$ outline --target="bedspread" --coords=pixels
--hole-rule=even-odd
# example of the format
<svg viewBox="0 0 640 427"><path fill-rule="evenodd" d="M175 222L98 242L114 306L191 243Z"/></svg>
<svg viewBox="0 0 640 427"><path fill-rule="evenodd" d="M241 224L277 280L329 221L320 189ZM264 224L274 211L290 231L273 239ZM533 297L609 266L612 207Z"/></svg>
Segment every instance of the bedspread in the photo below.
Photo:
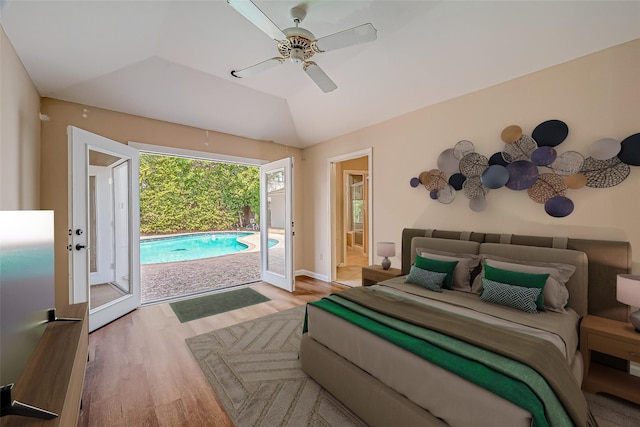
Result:
<svg viewBox="0 0 640 427"><path fill-rule="evenodd" d="M531 412L536 426L573 424L579 426L595 425L591 420L584 397L563 356L553 344L541 339L487 324L480 328L475 320L436 308L428 307L406 299L365 288L354 288L310 304L347 320L483 387Z"/></svg>

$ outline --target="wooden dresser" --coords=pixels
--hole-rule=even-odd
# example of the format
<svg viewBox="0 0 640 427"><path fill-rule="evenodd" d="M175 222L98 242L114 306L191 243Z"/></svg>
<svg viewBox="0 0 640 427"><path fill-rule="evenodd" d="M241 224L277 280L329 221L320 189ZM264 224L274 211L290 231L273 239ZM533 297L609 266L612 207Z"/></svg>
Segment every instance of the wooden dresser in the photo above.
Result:
<svg viewBox="0 0 640 427"><path fill-rule="evenodd" d="M0 418L0 427L51 427L58 426L63 427L76 426L79 414L88 355L88 309L87 302L68 306L58 312L60 318L79 318L81 321L56 321L48 324L37 346L22 373L13 390L13 400L53 412L60 416L49 420L11 415Z"/></svg>

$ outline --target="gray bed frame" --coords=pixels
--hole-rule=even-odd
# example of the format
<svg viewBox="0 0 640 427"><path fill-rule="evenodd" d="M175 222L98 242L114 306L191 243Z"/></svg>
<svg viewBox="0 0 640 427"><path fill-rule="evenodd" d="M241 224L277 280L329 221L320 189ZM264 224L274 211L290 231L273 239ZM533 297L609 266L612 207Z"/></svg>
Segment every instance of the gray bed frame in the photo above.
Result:
<svg viewBox="0 0 640 427"><path fill-rule="evenodd" d="M367 373L332 351L304 334L301 341L300 356L303 370L368 424L372 426L443 426L448 425L443 422L390 388L381 383ZM499 243L578 250L586 253L588 260L588 313L617 320L627 321L627 307L617 302L615 297L616 275L631 272L631 250L629 242L487 233L406 228L402 234L402 273L407 274L410 268L412 256L411 241L414 237L429 237L460 240L469 240L481 243ZM619 359L605 359L599 361L624 370L629 365Z"/></svg>

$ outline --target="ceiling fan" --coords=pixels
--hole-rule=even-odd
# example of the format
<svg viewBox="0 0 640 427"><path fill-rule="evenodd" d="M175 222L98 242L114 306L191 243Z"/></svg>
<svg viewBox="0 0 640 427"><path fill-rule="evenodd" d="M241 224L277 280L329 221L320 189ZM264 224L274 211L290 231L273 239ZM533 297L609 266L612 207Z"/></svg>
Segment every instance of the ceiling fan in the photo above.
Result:
<svg viewBox="0 0 640 427"><path fill-rule="evenodd" d="M303 69L319 88L326 93L334 90L338 87L315 62L309 60L317 53L321 53L375 40L377 36L377 31L371 23L365 24L317 39L311 32L299 26L306 16L306 8L302 5L291 8L290 14L295 26L281 30L250 0L226 0L232 7L270 37L276 41L278 50L281 56L268 59L243 69L230 71L232 76L238 78L248 77L283 63L288 59L297 64L303 64Z"/></svg>

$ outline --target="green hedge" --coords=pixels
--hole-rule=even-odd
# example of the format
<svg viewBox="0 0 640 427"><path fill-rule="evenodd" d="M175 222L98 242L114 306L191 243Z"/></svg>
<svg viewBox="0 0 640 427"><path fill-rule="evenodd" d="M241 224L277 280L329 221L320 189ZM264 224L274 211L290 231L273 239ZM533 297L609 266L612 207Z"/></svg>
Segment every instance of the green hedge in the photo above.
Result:
<svg viewBox="0 0 640 427"><path fill-rule="evenodd" d="M144 234L207 231L230 229L239 222L239 216L247 205L255 214L259 213L260 202L259 187L259 167L220 163L203 160L145 154L140 154L140 231Z"/></svg>

